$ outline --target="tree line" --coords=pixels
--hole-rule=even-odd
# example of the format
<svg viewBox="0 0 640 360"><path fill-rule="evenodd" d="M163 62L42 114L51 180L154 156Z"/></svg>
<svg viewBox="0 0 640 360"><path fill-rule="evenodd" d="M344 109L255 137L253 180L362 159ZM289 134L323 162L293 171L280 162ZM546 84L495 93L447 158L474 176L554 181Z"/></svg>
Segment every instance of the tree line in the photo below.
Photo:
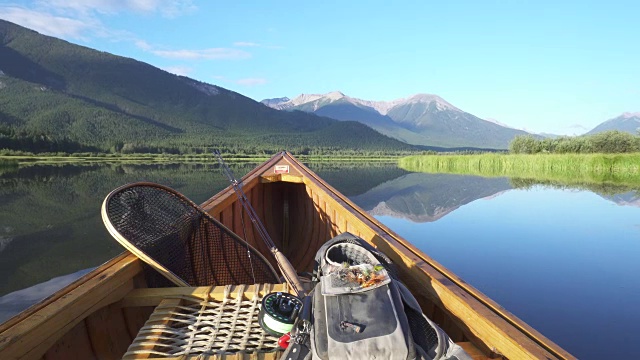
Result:
<svg viewBox="0 0 640 360"><path fill-rule="evenodd" d="M530 135L522 136L518 136L512 140L509 146L509 152L515 154L562 153L627 153L640 152L640 136L635 135L625 132L614 130L591 135L587 135L575 137L565 137L538 139Z"/></svg>

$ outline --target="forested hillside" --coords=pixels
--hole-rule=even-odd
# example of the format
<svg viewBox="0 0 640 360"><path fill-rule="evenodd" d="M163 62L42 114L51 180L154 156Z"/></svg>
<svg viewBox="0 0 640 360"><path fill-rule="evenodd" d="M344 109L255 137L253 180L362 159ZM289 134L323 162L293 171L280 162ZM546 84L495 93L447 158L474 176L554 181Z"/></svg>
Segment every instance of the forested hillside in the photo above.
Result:
<svg viewBox="0 0 640 360"><path fill-rule="evenodd" d="M0 19L0 148L37 152L80 151L198 153L215 147L234 152L257 153L286 149L296 152L312 151L409 151L413 147L382 135L359 123L338 121L302 112L280 112L234 92L219 87L169 73L142 62L94 50L49 37Z"/></svg>

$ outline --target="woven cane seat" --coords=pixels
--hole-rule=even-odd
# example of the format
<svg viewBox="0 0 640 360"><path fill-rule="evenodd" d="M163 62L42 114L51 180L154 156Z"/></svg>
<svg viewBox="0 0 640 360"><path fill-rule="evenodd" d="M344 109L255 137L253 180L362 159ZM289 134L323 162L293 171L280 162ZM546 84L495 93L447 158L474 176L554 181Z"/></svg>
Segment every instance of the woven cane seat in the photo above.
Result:
<svg viewBox="0 0 640 360"><path fill-rule="evenodd" d="M259 285L221 286L208 288L204 293L187 296L170 296L161 301L129 347L123 359L199 359L242 358L241 354L268 353L263 358L277 358L281 352L277 343L278 338L265 332L258 323L259 305L265 295L274 291L289 291L287 284L263 284Z"/></svg>

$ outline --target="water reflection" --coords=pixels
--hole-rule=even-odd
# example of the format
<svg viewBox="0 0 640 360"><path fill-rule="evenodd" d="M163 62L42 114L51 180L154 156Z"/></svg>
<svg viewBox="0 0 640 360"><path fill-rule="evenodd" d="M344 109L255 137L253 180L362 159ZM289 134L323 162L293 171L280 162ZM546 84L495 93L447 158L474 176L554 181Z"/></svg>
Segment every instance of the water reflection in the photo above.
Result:
<svg viewBox="0 0 640 360"><path fill-rule="evenodd" d="M0 174L0 274L0 296L53 278L96 266L120 253L122 249L105 230L99 214L99 207L106 194L117 186L134 181L151 181L173 187L199 204L229 184L216 164L101 164L97 165L37 165L18 168L12 167ZM530 180L442 174L410 173L390 163L365 164L321 163L308 163L310 168L360 206L374 215L407 219L418 223L435 221L457 209L478 199L496 196L512 189L530 189L538 182ZM545 186L558 188L575 187L585 188L612 202L628 206L640 206L640 198L637 190L625 186L582 184L567 185L547 182ZM238 178L249 171L257 164L251 163L230 164Z"/></svg>
<svg viewBox="0 0 640 360"><path fill-rule="evenodd" d="M512 189L488 200L471 202L435 222L414 223L405 219L386 216L376 216L379 220L427 254L533 327L580 359L607 359L627 356L630 338L620 335L637 333L637 323L640 319L640 284L637 278L640 267L640 208L633 206L619 206L611 200L589 191L576 189L557 189L546 186L533 186L527 189Z"/></svg>
<svg viewBox="0 0 640 360"><path fill-rule="evenodd" d="M640 196L638 191L630 191L628 192L610 195L601 195L602 197L615 203L622 206L631 206L640 207Z"/></svg>
<svg viewBox="0 0 640 360"><path fill-rule="evenodd" d="M597 183L581 181L579 178L572 181L554 181L535 179L512 178L510 181L514 188L523 189L530 189L541 185L550 188L564 190L585 190L597 194L603 198L623 206L640 206L640 184L624 183L613 183L609 182Z"/></svg>
<svg viewBox="0 0 640 360"><path fill-rule="evenodd" d="M571 190L586 190L596 194L607 200L622 206L633 206L640 207L640 193L636 187L627 185L588 183L580 182L566 183L555 181L500 177L485 177L470 175L408 173L380 184L360 194L349 197L355 203L374 216L387 216L409 220L418 223L435 221L463 206L479 199L485 199L498 196L507 191L515 189L530 190L541 186L548 189Z"/></svg>
<svg viewBox="0 0 640 360"><path fill-rule="evenodd" d="M464 205L481 198L494 196L512 188L507 178L485 178L476 176L441 174L410 173L379 185L360 195L350 197L354 202L372 215L385 216L408 219L414 222L428 222L435 221Z"/></svg>
<svg viewBox="0 0 640 360"><path fill-rule="evenodd" d="M169 186L179 191L197 203L201 203L228 185L228 181L221 172L217 164L142 164L36 165L24 167L3 167L4 171L0 172L0 275L0 296L33 286L59 276L63 276L100 265L124 250L105 230L99 211L101 203L109 192L120 185L137 181L150 181ZM308 166L332 183L340 183L345 194L350 195L363 193L383 182L393 179L408 173L392 164L377 163L373 164L313 163ZM229 163L238 178L253 169L257 163ZM11 300L11 311L17 310L15 296ZM0 308L6 308L8 299L1 299ZM27 300L32 301L38 296L29 296ZM52 291L55 285L44 287ZM24 300L27 306L26 297L17 297ZM41 290L32 294L43 294Z"/></svg>
<svg viewBox="0 0 640 360"><path fill-rule="evenodd" d="M97 266L123 251L105 230L99 212L101 202L112 189L123 184L136 181L151 181L171 186L197 202L201 202L228 185L216 166L199 164L172 164L168 165L94 165L30 166L0 175L0 274L0 295L83 269ZM256 164L236 164L233 170L242 175L252 169Z"/></svg>
<svg viewBox="0 0 640 360"><path fill-rule="evenodd" d="M605 358L629 344L620 334L633 334L640 317L640 288L636 276L640 269L640 187L632 184L565 182L483 177L466 175L410 173L392 164L308 163L309 167L322 178L409 241L553 340L581 358ZM150 181L173 187L199 204L229 184L216 164L169 164L163 165L103 164L99 165L40 165L0 170L0 321L61 287L81 274L122 252L122 248L105 230L99 214L100 204L108 192L123 184L136 181ZM229 164L237 177L249 172L256 164Z"/></svg>

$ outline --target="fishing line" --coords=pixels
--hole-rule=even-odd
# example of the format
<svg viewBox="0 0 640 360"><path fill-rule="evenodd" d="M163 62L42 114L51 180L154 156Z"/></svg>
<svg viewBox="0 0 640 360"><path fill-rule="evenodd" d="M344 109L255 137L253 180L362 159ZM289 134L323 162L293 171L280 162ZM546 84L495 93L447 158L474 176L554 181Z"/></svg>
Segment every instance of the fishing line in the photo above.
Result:
<svg viewBox="0 0 640 360"><path fill-rule="evenodd" d="M219 150L215 149L213 152L217 157L223 171L231 183L239 201L247 213L263 241L268 247L273 255L283 275L287 282L300 298L306 297L306 294L301 284L293 267L285 256L278 250L258 216L248 199L242 188L242 183L237 180L230 169L224 161Z"/></svg>
<svg viewBox="0 0 640 360"><path fill-rule="evenodd" d="M254 284L256 283L254 271L252 261L249 245L246 239L247 239L244 218L244 212L241 212L241 220L245 244L247 245L247 254L249 259L253 280Z"/></svg>

